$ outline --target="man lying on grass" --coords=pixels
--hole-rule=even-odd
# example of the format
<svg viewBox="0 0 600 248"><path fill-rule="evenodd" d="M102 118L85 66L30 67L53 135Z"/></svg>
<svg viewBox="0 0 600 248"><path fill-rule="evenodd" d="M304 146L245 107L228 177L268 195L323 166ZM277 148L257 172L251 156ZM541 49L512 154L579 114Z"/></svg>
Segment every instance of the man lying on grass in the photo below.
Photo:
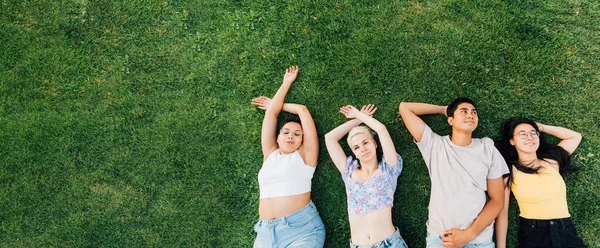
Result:
<svg viewBox="0 0 600 248"><path fill-rule="evenodd" d="M493 222L502 210L504 202L504 187L502 175L509 173L506 164L500 153L496 149L492 140L488 138L472 138L472 134L478 124L478 117L475 103L470 99L461 97L456 99L447 106L441 106L422 103L402 102L399 106L399 111L406 126L413 137L426 163L431 180L431 192L429 206L429 217L427 223L427 247L495 247L492 240L493 230ZM447 116L447 120L452 129L452 136L441 136L435 133L431 129L418 115L443 114ZM486 200L486 190L490 199Z"/></svg>

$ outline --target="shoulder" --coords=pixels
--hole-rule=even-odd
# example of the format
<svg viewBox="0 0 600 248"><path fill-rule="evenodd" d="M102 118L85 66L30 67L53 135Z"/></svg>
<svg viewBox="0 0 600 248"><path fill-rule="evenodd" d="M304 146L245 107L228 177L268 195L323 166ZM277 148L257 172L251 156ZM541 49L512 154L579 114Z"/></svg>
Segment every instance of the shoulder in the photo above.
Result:
<svg viewBox="0 0 600 248"><path fill-rule="evenodd" d="M276 149L270 153L267 157L267 159L275 156L279 154L279 149Z"/></svg>
<svg viewBox="0 0 600 248"><path fill-rule="evenodd" d="M473 138L473 140L478 140L483 146L488 147L494 147L494 142L491 138L487 137L482 137L484 138Z"/></svg>
<svg viewBox="0 0 600 248"><path fill-rule="evenodd" d="M348 177L349 177L353 170L354 171L358 166L358 160L353 158L352 156L348 156L345 163L344 170L342 173L343 180L344 179Z"/></svg>
<svg viewBox="0 0 600 248"><path fill-rule="evenodd" d="M488 137L485 137L481 138L473 138L474 145L477 146L483 147L486 151L497 151L494 141L490 138Z"/></svg>
<svg viewBox="0 0 600 248"><path fill-rule="evenodd" d="M443 137L433 131L430 126L426 125L425 124L425 128L424 128L422 137L420 142L417 142L417 141L413 139L413 140L417 145L430 144L436 141L437 140L444 138Z"/></svg>

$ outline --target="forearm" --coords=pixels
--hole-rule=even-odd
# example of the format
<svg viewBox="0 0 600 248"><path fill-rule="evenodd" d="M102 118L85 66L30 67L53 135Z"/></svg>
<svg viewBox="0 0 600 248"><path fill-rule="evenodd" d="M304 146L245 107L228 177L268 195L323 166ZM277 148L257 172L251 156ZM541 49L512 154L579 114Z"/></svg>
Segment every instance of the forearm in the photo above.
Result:
<svg viewBox="0 0 600 248"><path fill-rule="evenodd" d="M300 104L290 103L284 103L282 109L285 112L297 115L302 111L303 111L307 110L306 106Z"/></svg>
<svg viewBox="0 0 600 248"><path fill-rule="evenodd" d="M575 131L565 128L556 126L546 125L539 123L538 122L538 126L540 130L540 131L551 135L556 137L562 140L573 139L581 139L581 134Z"/></svg>
<svg viewBox="0 0 600 248"><path fill-rule="evenodd" d="M357 119L353 119L337 127L326 134L325 137L326 140L338 142L340 140L354 127L359 126L362 122Z"/></svg>
<svg viewBox="0 0 600 248"><path fill-rule="evenodd" d="M409 111L417 115L439 114L446 115L445 110L446 112L446 106L441 106L432 104L413 102L402 102L399 107L400 109L401 115L403 111Z"/></svg>
<svg viewBox="0 0 600 248"><path fill-rule="evenodd" d="M269 106L266 111L266 114L279 114L282 109L284 105L284 100L287 93L292 83L290 82L288 83L284 82L280 87L274 96Z"/></svg>
<svg viewBox="0 0 600 248"><path fill-rule="evenodd" d="M497 218L500 213L503 209L504 199L495 199L491 198L485 206L481 212L473 223L468 229L472 234L474 238L478 236L485 228L489 226L492 221Z"/></svg>
<svg viewBox="0 0 600 248"><path fill-rule="evenodd" d="M506 241L508 225L508 211L502 210L500 214L496 219L495 225L496 243L496 247L499 248L506 248Z"/></svg>
<svg viewBox="0 0 600 248"><path fill-rule="evenodd" d="M356 114L356 120L357 118L360 122L364 123L377 133L387 132L385 125L384 125L376 119L362 112L360 112Z"/></svg>

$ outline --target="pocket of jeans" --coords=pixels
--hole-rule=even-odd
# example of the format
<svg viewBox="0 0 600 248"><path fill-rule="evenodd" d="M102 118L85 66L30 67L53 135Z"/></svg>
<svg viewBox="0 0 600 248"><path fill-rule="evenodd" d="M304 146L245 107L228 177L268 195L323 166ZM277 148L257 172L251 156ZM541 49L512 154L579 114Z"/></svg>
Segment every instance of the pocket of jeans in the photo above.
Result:
<svg viewBox="0 0 600 248"><path fill-rule="evenodd" d="M314 222L314 218L309 218L311 219L302 219L291 222L287 222L286 220L286 224L288 227L295 228L301 228L299 227L308 228L314 228L315 226Z"/></svg>
<svg viewBox="0 0 600 248"><path fill-rule="evenodd" d="M580 238L577 232L575 227L572 224L571 226L567 226L565 230L567 234L568 235L572 237L570 238L576 239L580 239Z"/></svg>
<svg viewBox="0 0 600 248"><path fill-rule="evenodd" d="M254 228L253 226L254 231L258 233L258 229L260 225L260 219L254 226Z"/></svg>
<svg viewBox="0 0 600 248"><path fill-rule="evenodd" d="M532 245L539 241L540 237L540 231L543 231L538 228L531 227L527 226L519 226L518 235L518 241L519 245L525 246L526 245Z"/></svg>

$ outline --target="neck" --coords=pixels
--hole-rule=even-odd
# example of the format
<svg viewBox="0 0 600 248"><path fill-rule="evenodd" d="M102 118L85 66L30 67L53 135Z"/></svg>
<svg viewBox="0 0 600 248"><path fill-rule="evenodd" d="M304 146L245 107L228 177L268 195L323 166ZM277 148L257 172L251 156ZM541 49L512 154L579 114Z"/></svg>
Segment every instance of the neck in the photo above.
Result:
<svg viewBox="0 0 600 248"><path fill-rule="evenodd" d="M472 133L468 133L464 132L456 131L453 130L451 140L455 145L462 146L468 146L472 141Z"/></svg>
<svg viewBox="0 0 600 248"><path fill-rule="evenodd" d="M521 164L526 166L532 164L533 166L532 162L534 162L538 159L536 154L534 153L529 153L527 154L523 153L518 153L519 161Z"/></svg>
<svg viewBox="0 0 600 248"><path fill-rule="evenodd" d="M361 170L362 170L368 174L370 175L371 174L375 172L378 168L378 164L376 159L372 159L371 161L361 161Z"/></svg>

